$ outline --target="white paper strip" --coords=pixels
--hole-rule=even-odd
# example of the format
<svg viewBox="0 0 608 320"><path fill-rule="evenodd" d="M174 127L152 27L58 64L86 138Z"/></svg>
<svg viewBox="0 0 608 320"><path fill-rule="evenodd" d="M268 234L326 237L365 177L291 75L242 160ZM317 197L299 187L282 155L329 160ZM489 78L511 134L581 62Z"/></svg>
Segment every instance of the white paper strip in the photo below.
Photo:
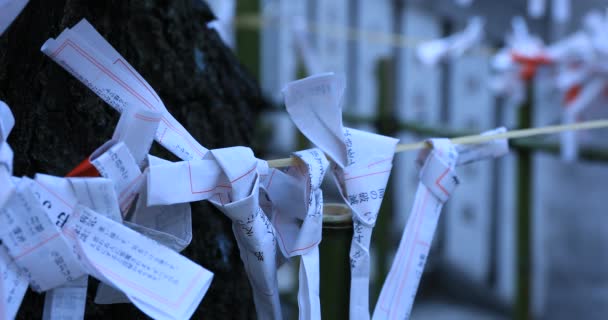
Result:
<svg viewBox="0 0 608 320"><path fill-rule="evenodd" d="M148 191L149 184L147 182L140 191L138 201L134 213L130 220L139 226L140 231L156 239L163 244L178 252L181 251L190 244L192 237L192 221L190 203L178 203L170 205L158 206L148 205L149 189ZM155 166L172 164L172 162L153 156L148 156L148 160L149 168L143 173L147 176L145 180L149 180L149 170ZM175 184L173 180L168 185Z"/></svg>
<svg viewBox="0 0 608 320"><path fill-rule="evenodd" d="M46 293L45 296L44 306L42 320L69 320L84 319L88 281L88 276L83 276L83 277L67 283Z"/></svg>
<svg viewBox="0 0 608 320"><path fill-rule="evenodd" d="M243 147L228 148L211 150L213 157L221 167L232 188L227 197L218 197L209 200L233 221L233 231L237 240L241 257L251 284L258 319L282 319L277 279L277 259L275 230L270 221L260 206L259 199L260 178L258 173L266 174L266 168L259 168L260 163L254 156L250 149Z"/></svg>
<svg viewBox="0 0 608 320"><path fill-rule="evenodd" d="M138 308L151 317L157 319L182 319L190 317L200 302L209 287L213 274L170 249L136 232L85 207L77 206L72 217L66 226L66 233L80 261L90 275L121 290Z"/></svg>
<svg viewBox="0 0 608 320"><path fill-rule="evenodd" d="M205 200L214 197L224 197L231 189L229 182L222 173L221 166L214 160L196 160L194 161L185 161L167 164L154 165L149 168L148 189L148 197L147 201L149 206L191 202Z"/></svg>
<svg viewBox="0 0 608 320"><path fill-rule="evenodd" d="M87 21L83 19L71 29L66 29L55 39L48 39L40 49L51 58L80 80L115 109L121 112L130 107L140 106L152 111L162 113L160 122L154 139L182 160L201 159L208 150L199 144L168 111L158 96L149 85L126 61Z"/></svg>
<svg viewBox="0 0 608 320"><path fill-rule="evenodd" d="M140 108L130 108L123 112L115 129L112 140L123 142L130 152L137 165L142 168L153 141L162 117L162 113L145 110Z"/></svg>
<svg viewBox="0 0 608 320"><path fill-rule="evenodd" d="M340 103L344 93L345 86L342 79L332 74L322 74L293 82L287 85L284 90L286 108L295 124L306 137L332 158L335 178L343 197L352 210L354 233L350 253L351 277L350 306L350 319L369 319L369 280L370 262L369 251L372 232L383 197L392 166L392 161L396 145L398 140L388 137L348 128L342 126Z"/></svg>
<svg viewBox="0 0 608 320"><path fill-rule="evenodd" d="M441 209L459 182L454 173L458 154L454 146L446 139L434 139L430 141L434 148L429 155L427 150L420 153L419 158L424 164L420 172L420 179L412 211L410 215L394 261L384 284L373 315L373 319L409 319L411 309L420 278L421 278Z"/></svg>
<svg viewBox="0 0 608 320"><path fill-rule="evenodd" d="M118 222L122 221L121 215L113 184L110 180L103 178L63 178L44 175L36 175L36 184L32 184L32 189L49 217L58 227L62 228L69 218L76 202L93 209ZM86 301L88 277L84 276L80 278L46 292L43 318L52 319L83 319Z"/></svg>
<svg viewBox="0 0 608 320"><path fill-rule="evenodd" d="M6 248L2 245L0 245L0 317L3 319L14 319L28 287L28 280L24 273L9 255Z"/></svg>
<svg viewBox="0 0 608 320"><path fill-rule="evenodd" d="M10 255L23 270L28 277L32 289L38 292L45 291L81 277L84 273L58 227L49 218L33 191L31 186L36 182L28 178L22 178L14 195L0 212L1 225L0 236Z"/></svg>
<svg viewBox="0 0 608 320"><path fill-rule="evenodd" d="M281 251L286 258L301 256L299 270L299 288L298 293L299 319L321 319L321 309L319 297L319 263L318 248L322 235L322 222L323 196L320 187L329 164L320 149L309 149L294 153L294 156L301 160L298 164L282 170L272 169L263 186L272 202L273 218L272 220L276 230L278 244Z"/></svg>
<svg viewBox="0 0 608 320"><path fill-rule="evenodd" d="M122 142L114 143L114 141L110 141L95 152L91 157L91 162L104 178L105 177L113 181L115 190L118 196L121 212L126 213L132 202L137 195L141 185L144 182L145 178L127 146ZM108 144L113 146L106 150L103 150Z"/></svg>
<svg viewBox="0 0 608 320"><path fill-rule="evenodd" d="M328 155L331 160L344 167L347 161L347 149L344 139L341 106L345 88L345 79L330 73L318 74L287 84L283 90L287 111L299 130Z"/></svg>
<svg viewBox="0 0 608 320"><path fill-rule="evenodd" d="M133 217L126 225L135 230L161 243L177 252L181 251L189 245L192 239L192 220L190 203L178 203L170 205L148 206L147 201L148 194L146 185L144 185L138 199Z"/></svg>
<svg viewBox="0 0 608 320"><path fill-rule="evenodd" d="M417 51L418 58L426 65L435 65L442 59L446 57L455 58L459 57L474 46L480 43L484 35L484 27L485 23L483 19L479 17L474 17L469 20L465 29L448 37L426 42L418 46Z"/></svg>
<svg viewBox="0 0 608 320"><path fill-rule="evenodd" d="M424 150L419 153L418 161L423 164L420 172L418 188L416 192L415 200L400 242L399 248L383 286L374 312L373 319L409 319L411 310L419 283L434 235L439 217L443 206L459 183L454 171L456 165L461 165L489 158L502 156L508 152L508 145L506 139L499 140L474 146L464 145L454 146L446 139L431 139L432 151ZM483 134L492 134L504 132L504 127ZM460 159L458 150L462 151L464 157Z"/></svg>

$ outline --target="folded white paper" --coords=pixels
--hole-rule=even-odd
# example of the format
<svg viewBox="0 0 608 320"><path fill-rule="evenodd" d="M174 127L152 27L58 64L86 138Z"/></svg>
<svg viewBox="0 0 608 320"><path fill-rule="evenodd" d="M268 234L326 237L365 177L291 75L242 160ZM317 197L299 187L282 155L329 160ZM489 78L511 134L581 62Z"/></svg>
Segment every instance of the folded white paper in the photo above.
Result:
<svg viewBox="0 0 608 320"><path fill-rule="evenodd" d="M545 47L541 39L538 37L531 35L523 18L518 16L512 19L512 32L507 35L505 41L508 45L496 53L492 59L491 65L495 72L490 80L489 86L497 95L506 96L510 105L517 106L521 105L525 98L525 80L522 76L524 66L519 65L514 58L514 54L531 59L543 58L544 59L550 59L546 56Z"/></svg>
<svg viewBox="0 0 608 320"><path fill-rule="evenodd" d="M99 171L101 176L108 178L114 182L114 187L120 203L121 212L126 213L132 202L136 197L141 185L144 181L144 176L128 148L123 142L114 143L112 140L110 143L111 147L105 151L100 148L91 156L91 163Z"/></svg>
<svg viewBox="0 0 608 320"><path fill-rule="evenodd" d="M133 216L130 221L138 227L129 226L173 249L178 252L182 250L189 245L192 239L192 221L190 203L177 203L169 205L148 205L149 189L148 191L149 183L142 186ZM144 173L147 181L149 178L149 170L155 166L172 164L172 162L149 155L148 159L149 167ZM175 179L171 181L162 181L166 185L171 185L175 183Z"/></svg>
<svg viewBox="0 0 608 320"><path fill-rule="evenodd" d="M184 319L190 317L202 299L210 285L213 274L172 250L132 230L85 207L77 206L64 231L68 237L79 260L88 273L96 278L121 290L138 308L151 317L157 319Z"/></svg>
<svg viewBox="0 0 608 320"><path fill-rule="evenodd" d="M483 19L479 17L473 17L468 22L466 28L462 31L441 39L433 40L419 45L416 50L418 59L426 65L435 65L444 58L448 57L452 58L456 58L460 56L470 49L479 44L483 38L484 32L483 28L485 23Z"/></svg>
<svg viewBox="0 0 608 320"><path fill-rule="evenodd" d="M42 320L71 319L84 319L88 281L87 275L69 282L62 286L47 292L45 295L43 314Z"/></svg>
<svg viewBox="0 0 608 320"><path fill-rule="evenodd" d="M446 139L434 139L430 141L434 148L430 153L421 151L421 157L424 162L420 174L420 181L417 188L413 210L410 215L394 261L384 284L373 315L373 319L409 319L411 309L420 278L421 278L441 209L459 182L454 172L458 155L455 147Z"/></svg>
<svg viewBox="0 0 608 320"><path fill-rule="evenodd" d="M212 156L222 169L223 174L229 182L231 190L227 197L216 197L209 199L215 206L233 221L232 227L238 244L241 257L251 284L258 319L282 319L279 296L277 277L277 259L275 229L260 206L259 197L260 193L259 186L260 180L259 173L266 174L267 169L255 158L251 149L243 147L228 148L211 150Z"/></svg>
<svg viewBox="0 0 608 320"><path fill-rule="evenodd" d="M298 301L299 309L299 319L321 319L321 310L319 298L319 257L318 248L322 235L322 224L323 196L320 187L329 164L322 151L318 149L310 149L293 153L297 160L295 165L282 170L272 169L265 180L263 187L266 191L271 201L273 216L272 220L276 230L278 244L281 251L286 258L300 256Z"/></svg>
<svg viewBox="0 0 608 320"><path fill-rule="evenodd" d="M310 140L328 155L330 159L342 166L346 166L347 156L347 149L343 132L341 103L343 98L345 86L344 78L337 76L332 73L324 73L289 83L283 90L286 108L290 116L300 131ZM314 140L310 137L319 138Z"/></svg>
<svg viewBox="0 0 608 320"><path fill-rule="evenodd" d="M31 186L49 217L58 227L62 228L70 217L71 213L77 202L95 210L118 222L122 221L121 215L112 181L104 178L63 178L37 174L36 183ZM82 319L85 311L88 277L84 276L78 279L67 282L63 285L46 292L43 316L46 319Z"/></svg>
<svg viewBox="0 0 608 320"><path fill-rule="evenodd" d="M353 129L345 128L345 139L347 143L351 164L344 168L334 167L334 175L340 188L341 193L347 204L351 207L353 215L353 228L354 232L350 252L351 278L350 303L350 319L369 319L369 286L370 256L369 251L372 231L375 224L385 191L392 167L392 161L396 145L399 140L392 138Z"/></svg>
<svg viewBox="0 0 608 320"><path fill-rule="evenodd" d="M147 205L147 184L143 184L141 188L135 209L132 216L124 224L128 227L148 237L177 252L179 252L189 245L192 238L192 221L190 203L179 203L170 205L150 206ZM117 289L105 283L101 283L98 288L94 303L103 304L128 303L130 299ZM149 162L151 167L162 163L166 164L171 162L150 156ZM148 176L148 169L143 174Z"/></svg>
<svg viewBox="0 0 608 320"><path fill-rule="evenodd" d="M500 139L476 145L453 145L446 139L430 139L433 150L423 150L419 153L418 162L422 165L414 203L393 262L383 286L373 314L373 319L409 319L410 313L434 235L441 211L443 206L460 182L455 174L455 167L490 158L500 157L508 152L508 143L506 139ZM488 135L506 132L505 128L499 128L482 134Z"/></svg>
<svg viewBox="0 0 608 320"><path fill-rule="evenodd" d="M192 230L191 211L189 203L184 203L167 206L142 207L142 210L138 216L140 218L132 222L124 222L128 227L141 233L178 252L182 251L190 244L192 237Z"/></svg>
<svg viewBox="0 0 608 320"><path fill-rule="evenodd" d="M14 319L23 299L28 286L28 280L23 271L14 261L9 255L6 248L2 245L0 245L0 318L5 319Z"/></svg>
<svg viewBox="0 0 608 320"><path fill-rule="evenodd" d="M34 181L28 178L22 178L16 189L15 193L0 212L0 236L10 255L24 272L28 278L32 289L38 292L45 291L81 277L84 273L60 229L48 216L32 189Z"/></svg>
<svg viewBox="0 0 608 320"><path fill-rule="evenodd" d="M156 133L155 140L183 160L200 159L207 153L207 149L199 144L168 111L158 96L150 86L132 67L87 21L83 19L71 29L66 29L55 39L48 39L40 49L47 55L84 83L107 103L115 109L122 112L130 107L140 107L150 111L161 113L160 121Z"/></svg>
<svg viewBox="0 0 608 320"><path fill-rule="evenodd" d="M149 167L149 176L147 182L148 194L147 203L149 206L181 203L199 201L214 198L218 199L227 196L231 189L229 182L223 174L220 165L214 160L206 159L154 165Z"/></svg>
<svg viewBox="0 0 608 320"><path fill-rule="evenodd" d="M145 110L140 108L129 108L122 113L113 135L112 140L124 143L138 166L142 169L147 156L162 118L162 114L158 112Z"/></svg>
<svg viewBox="0 0 608 320"><path fill-rule="evenodd" d="M370 262L369 251L372 232L384 194L390 172L397 139L343 127L342 123L340 103L344 93L345 85L343 80L333 74L329 73L310 77L290 83L283 90L287 110L299 130L311 141L328 155L334 163L333 167L334 175L342 195L346 202L352 208L354 233L350 253L351 279L350 304L350 319L369 319L369 280Z"/></svg>

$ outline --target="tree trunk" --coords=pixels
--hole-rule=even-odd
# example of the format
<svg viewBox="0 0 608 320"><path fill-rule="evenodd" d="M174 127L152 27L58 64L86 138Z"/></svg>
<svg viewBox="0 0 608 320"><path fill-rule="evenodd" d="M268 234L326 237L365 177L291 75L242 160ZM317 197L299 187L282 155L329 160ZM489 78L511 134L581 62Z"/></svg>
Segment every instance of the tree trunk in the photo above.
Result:
<svg viewBox="0 0 608 320"><path fill-rule="evenodd" d="M14 174L32 176L37 172L63 176L111 136L119 115L87 88L41 52L39 47L50 37L56 37L64 29L85 18L132 64L157 92L169 110L200 143L209 148L251 144L254 118L264 103L257 85L214 31L206 28L206 23L213 19L212 13L201 0L96 1L78 0L32 0L0 39L0 98L10 106L16 118L16 126L8 141L15 151ZM183 254L215 274L211 287L193 317L206 319L251 318L255 314L249 286L228 219L206 202L192 203L193 225L193 240ZM98 281L90 278L85 318L146 318L132 304L97 305L92 302ZM41 319L44 296L28 291L18 315L19 319ZM155 144L151 153L173 160L177 159Z"/></svg>

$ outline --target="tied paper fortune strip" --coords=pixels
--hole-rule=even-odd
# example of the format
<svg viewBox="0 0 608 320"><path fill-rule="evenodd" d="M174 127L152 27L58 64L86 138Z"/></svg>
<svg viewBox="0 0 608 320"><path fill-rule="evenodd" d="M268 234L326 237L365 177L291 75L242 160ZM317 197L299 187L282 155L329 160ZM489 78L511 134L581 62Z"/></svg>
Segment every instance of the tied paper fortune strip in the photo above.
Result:
<svg viewBox="0 0 608 320"><path fill-rule="evenodd" d="M299 288L298 293L299 319L303 320L314 319L321 319L321 309L319 297L319 252L318 248L322 235L323 211L323 195L320 187L329 164L322 151L318 149L311 149L297 152L293 154L298 160L294 165L282 170L272 169L263 183L262 188L266 190L272 204L272 220L276 230L278 245L284 257L289 258L296 256L301 256L299 270Z"/></svg>
<svg viewBox="0 0 608 320"><path fill-rule="evenodd" d="M32 188L34 181L28 178L22 178L17 186L14 194L5 206L0 212L0 237L3 243L8 249L10 255L23 270L28 277L32 289L37 292L45 291L76 279L84 275L79 263L70 248L60 229L47 215L45 210L39 202Z"/></svg>
<svg viewBox="0 0 608 320"><path fill-rule="evenodd" d="M28 280L23 271L17 265L8 253L6 248L2 245L0 249L0 317L3 319L14 319L20 306L28 286Z"/></svg>
<svg viewBox="0 0 608 320"><path fill-rule="evenodd" d="M58 227L62 228L68 220L73 207L77 201L116 221L121 223L121 215L112 181L104 178L72 178L68 179L45 175L36 174L35 179L36 184L32 184L33 189L48 216ZM52 319L63 318L80 319L84 317L88 280L87 275L66 283L61 286L46 292L43 313L43 319ZM64 202L57 200L57 194L61 194Z"/></svg>
<svg viewBox="0 0 608 320"><path fill-rule="evenodd" d="M160 114L132 107L122 113L112 139L93 152L89 161L97 170L101 176L111 179L115 185L116 192L119 198L121 211L125 215L136 197L145 178L141 171L160 121Z"/></svg>
<svg viewBox="0 0 608 320"><path fill-rule="evenodd" d="M218 193L216 197L209 199L216 207L232 220L232 227L239 249L241 257L251 284L258 319L282 319L279 296L277 277L277 259L275 230L267 216L260 206L259 194L260 190L260 175L267 174L268 168L266 162L255 158L251 149L243 147L232 147L234 148L215 149L210 152L221 168L228 185L231 186L230 192L225 194Z"/></svg>
<svg viewBox="0 0 608 320"><path fill-rule="evenodd" d="M410 215L395 259L384 285L374 312L373 319L408 319L418 282L421 276L441 208L459 183L454 171L458 155L455 147L446 139L432 139L433 150L427 158L421 170L420 180L415 198L414 209ZM428 154L426 149L420 154ZM406 262L401 261L406 258Z"/></svg>
<svg viewBox="0 0 608 320"><path fill-rule="evenodd" d="M0 318L5 319L13 319L18 311L28 286L28 279L9 254L6 247L0 243ZM4 102L0 101L0 211L8 200L13 196L15 188L11 177L13 154L6 140L14 125L15 120L10 109Z"/></svg>
<svg viewBox="0 0 608 320"><path fill-rule="evenodd" d="M392 319L409 319L412 306L436 228L442 207L460 182L455 174L455 167L486 159L500 157L508 152L508 144L506 139L497 140L475 145L454 145L446 139L430 139L433 150L424 149L419 153L418 162L423 164L420 170L420 179L416 193L415 200L405 228L394 260L383 286L373 314L373 320ZM484 133L484 135L505 132L504 127Z"/></svg>
<svg viewBox="0 0 608 320"><path fill-rule="evenodd" d="M138 202L128 225L132 228L160 242L178 252L186 248L190 243L192 239L192 221L191 208L189 203L179 203L170 205L148 206L148 185L146 182L139 193ZM146 176L145 180L149 179L149 169L159 165L167 164L171 164L172 162L149 155L148 160L149 167L144 173Z"/></svg>
<svg viewBox="0 0 608 320"><path fill-rule="evenodd" d="M152 238L178 251L182 250L190 243L192 236L192 230L191 211L188 203L162 206L147 206L149 168L172 163L147 154L151 145L160 120L160 114L136 108L130 108L122 113L112 139L93 152L91 156L67 176L100 175L113 180L123 216L127 213L134 199L138 199L135 209L125 224L131 228ZM164 186L171 181L162 181ZM145 167L143 174L140 170Z"/></svg>
<svg viewBox="0 0 608 320"><path fill-rule="evenodd" d="M195 310L209 287L213 274L172 250L132 230L85 207L76 206L73 217L66 226L66 232L80 261L89 274L106 283L121 290L139 309L154 319L182 319L189 318Z"/></svg>
<svg viewBox="0 0 608 320"><path fill-rule="evenodd" d="M244 147L233 147L213 150L202 160L183 161L174 163L162 163L150 167L149 172L147 202L148 206L163 205L208 200L233 221L233 230L252 289L258 319L281 319L281 313L276 271L278 266L277 259L275 231L266 213L260 205L260 176L267 176L268 167L266 162L255 158L251 149ZM171 185L165 182L171 180Z"/></svg>
<svg viewBox="0 0 608 320"><path fill-rule="evenodd" d="M147 206L148 190L148 183L143 183L138 193L138 199L134 210L128 221L123 222L126 226L164 245L177 252L181 251L190 244L192 237L192 220L190 203L180 203L168 205ZM103 283L99 285L95 299L95 303L101 304L128 303L129 298L119 291L106 284ZM149 166L144 172L144 181L148 181L149 169L161 164L169 164L172 162L148 155L148 162Z"/></svg>
<svg viewBox="0 0 608 320"><path fill-rule="evenodd" d="M41 194L41 198L58 211L67 212L69 217L62 230L84 269L89 274L109 285L120 290L143 312L156 319L180 319L190 317L206 292L211 282L213 274L172 250L124 226L118 222L121 216L113 188L107 185L98 191L108 190L115 198L108 201L113 204L113 218L107 214L101 214L79 204L87 201L77 200L68 186L76 181L88 181L89 191L97 189L91 185L92 181L100 180L110 182L101 178L62 178L43 175L37 175L39 189L32 189ZM103 196L91 196L98 204ZM107 205L101 204L98 208L103 208Z"/></svg>
<svg viewBox="0 0 608 320"><path fill-rule="evenodd" d="M150 240L142 236L138 236L128 241L122 241L117 244L122 246L109 247L115 251L122 252L126 255L110 255L114 262L106 260L100 271L94 272L87 268L88 273L113 286L122 290L141 310L158 319L167 319L182 318L179 312L185 312L183 317L188 317L188 313L193 311L207 289L211 280L212 274L180 256L173 256L165 252L171 250L156 244L150 248ZM42 175L37 175L38 187L35 192L41 195L39 200L55 210L53 216L57 218L57 224L64 223L66 218L63 213L68 212L69 222L75 220L72 213L78 202L83 203L95 202L99 208L107 207L106 202L114 205L113 214L114 220L109 220L112 227L103 226L85 234L84 242L88 241L97 243L91 249L94 257L95 250L101 250L98 242L111 243L125 232L130 234L134 233L117 222L121 217L113 187L109 180L100 178L61 178ZM145 281L139 281L135 287L120 279L129 279L130 272L137 272L137 268L150 268L154 271L162 270L167 264L202 270L195 286L189 281L177 278L161 279L149 279ZM91 183L98 180L109 182L102 189L109 192L106 196L98 196L91 200L77 199L69 187L79 181L86 182L88 186L85 194L94 194L97 189ZM150 255L145 255L143 250L151 250L163 258L142 265L146 258L150 260ZM159 286L163 287L165 296L161 295L150 296L149 292L157 291ZM73 232L66 230L66 226L63 233L73 236L66 238L76 240ZM149 300L169 301L165 303L152 303L155 307L150 307ZM101 263L92 258L86 261L89 264L97 265ZM171 303L168 297L179 297L180 299ZM171 296L177 291L184 291L182 295ZM96 216L100 215L91 211L91 215ZM171 281L169 285L162 281ZM177 306L178 313L173 312ZM188 272L179 275L187 276ZM84 192L74 192L79 195ZM134 289L129 291L124 288Z"/></svg>
<svg viewBox="0 0 608 320"><path fill-rule="evenodd" d="M207 153L207 149L198 143L188 132L168 111L156 93L150 86L132 67L84 18L71 29L66 29L55 39L48 39L40 49L52 59L81 81L107 103L121 113L129 107L140 106L150 111L162 113L155 137L156 141L178 157L184 160L200 159Z"/></svg>
<svg viewBox="0 0 608 320"><path fill-rule="evenodd" d="M139 196L136 208L129 220L124 222L126 226L147 236L179 252L189 244L192 237L192 224L190 207L188 203L163 206L148 207L145 203L147 196L147 186L145 182L148 176L147 168L142 174L141 170L146 165L152 166L169 162L155 157L149 157L146 163L146 157L153 140L161 118L161 114L134 107L130 107L122 113L113 135L112 139L93 152L91 156L68 175L96 175L93 168L101 175L112 180L119 202L121 212L126 215L134 199ZM95 303L129 303L128 298L120 292L103 283L99 285ZM88 206L98 212L94 207Z"/></svg>
<svg viewBox="0 0 608 320"><path fill-rule="evenodd" d="M354 232L350 253L351 281L349 319L369 319L369 282L370 262L369 251L372 231L376 220L391 170L397 139L380 135L343 127L341 115L341 101L345 88L344 80L331 73L327 73L310 77L290 83L283 90L287 110L295 124L306 137L327 154L332 162L334 176L343 197L352 210Z"/></svg>
<svg viewBox="0 0 608 320"><path fill-rule="evenodd" d="M145 177L140 169L144 162L147 153L151 145L160 120L160 114L129 106L122 114L111 139L92 153L93 154L67 176L96 176L100 175L109 179L113 182L110 189L115 189L121 211L125 216L136 196ZM75 280L61 287L50 291L46 293L43 319L53 319L61 317L83 318L86 303L87 277ZM104 202L103 200L111 197L115 200L113 191L111 195L102 195L96 194L82 204L98 212L105 212L100 208L94 206ZM121 297L120 302L129 302L127 297L113 289L108 289L107 285L100 283L95 301L104 301L99 292ZM82 182L90 195L91 191L89 180L96 181L89 179L71 179L70 183ZM62 182L56 181L47 181L48 185ZM114 220L122 222L120 213ZM115 204L115 202L104 201L108 204ZM82 190L77 187L75 191Z"/></svg>
<svg viewBox="0 0 608 320"><path fill-rule="evenodd" d="M416 53L419 60L423 63L427 65L433 66L442 60L447 57L452 58L456 58L461 56L467 51L482 41L484 34L484 30L483 30L485 23L482 17L474 17L469 20L465 29L448 37L430 41L420 44L416 49Z"/></svg>

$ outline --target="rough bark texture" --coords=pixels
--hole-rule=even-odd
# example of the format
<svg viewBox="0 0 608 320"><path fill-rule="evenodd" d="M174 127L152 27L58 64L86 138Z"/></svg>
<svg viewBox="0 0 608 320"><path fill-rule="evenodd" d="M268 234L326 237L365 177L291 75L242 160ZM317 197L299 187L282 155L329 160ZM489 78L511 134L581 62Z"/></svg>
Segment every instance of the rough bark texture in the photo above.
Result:
<svg viewBox="0 0 608 320"><path fill-rule="evenodd" d="M62 176L111 136L119 115L81 83L39 51L46 38L57 36L64 29L85 18L134 66L158 93L171 113L206 147L213 148L250 144L254 117L264 103L256 83L243 69L215 32L204 26L214 17L201 0L96 1L82 0L30 0L28 6L0 39L0 98L12 108L16 118L16 127L8 140L15 152L15 175L32 175L39 172ZM250 319L254 313L250 290L228 219L206 203L193 203L192 207L194 239L184 254L213 272L215 277L209 291L193 318L218 319ZM89 282L89 300L86 307L86 318L146 318L130 304L102 306L92 302L98 282L92 278ZM18 314L18 319L40 319L44 296L29 291ZM152 153L170 159L175 159L155 144Z"/></svg>

